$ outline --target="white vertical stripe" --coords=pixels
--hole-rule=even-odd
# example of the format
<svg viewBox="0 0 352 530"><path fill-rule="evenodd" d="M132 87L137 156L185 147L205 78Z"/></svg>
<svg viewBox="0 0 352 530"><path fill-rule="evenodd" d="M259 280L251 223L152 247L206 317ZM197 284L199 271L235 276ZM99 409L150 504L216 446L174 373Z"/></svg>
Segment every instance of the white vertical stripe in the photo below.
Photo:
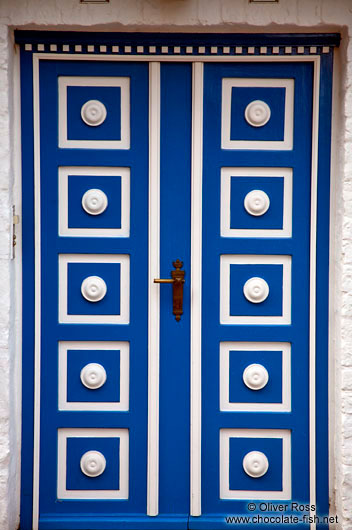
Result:
<svg viewBox="0 0 352 530"><path fill-rule="evenodd" d="M192 516L201 516L201 297L202 275L202 161L203 127L203 63L196 61L193 65L192 124L192 163L191 212L191 428L191 450L190 489L191 493L190 506L190 512Z"/></svg>
<svg viewBox="0 0 352 530"><path fill-rule="evenodd" d="M160 62L151 62L149 66L149 213L149 287L148 346L148 460L147 483L147 514L151 516L158 516L159 478L159 338L160 316L159 285L153 283L154 278L159 278L160 260Z"/></svg>
<svg viewBox="0 0 352 530"><path fill-rule="evenodd" d="M316 505L316 259L317 251L316 247L317 241L316 233L317 229L317 197L318 175L318 143L319 121L319 102L320 80L320 57L314 63L313 107L312 126L312 155L311 178L311 220L310 243L310 305L309 328L309 396L310 435L309 437L310 443L310 471L309 475L310 481L310 505ZM314 522L309 526L313 530L316 528L316 523ZM311 511L310 516L316 513Z"/></svg>
<svg viewBox="0 0 352 530"><path fill-rule="evenodd" d="M40 397L41 345L41 245L40 222L41 207L40 202L40 121L39 98L39 60L37 56L33 56L33 105L34 109L33 113L34 141L34 193L35 229L35 331L34 354L34 441L33 464L33 530L38 529L39 513L39 470L40 448Z"/></svg>

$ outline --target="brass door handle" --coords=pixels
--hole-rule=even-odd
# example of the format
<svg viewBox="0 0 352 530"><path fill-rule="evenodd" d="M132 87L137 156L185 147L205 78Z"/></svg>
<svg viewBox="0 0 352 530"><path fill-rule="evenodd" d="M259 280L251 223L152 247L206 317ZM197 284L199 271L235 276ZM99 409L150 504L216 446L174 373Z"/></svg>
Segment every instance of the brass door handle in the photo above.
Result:
<svg viewBox="0 0 352 530"><path fill-rule="evenodd" d="M185 270L180 270L183 266L183 262L178 259L173 263L175 270L171 270L171 279L154 279L154 283L164 284L168 283L173 284L173 313L175 316L176 321L180 321L181 317L183 313L183 285L185 282Z"/></svg>

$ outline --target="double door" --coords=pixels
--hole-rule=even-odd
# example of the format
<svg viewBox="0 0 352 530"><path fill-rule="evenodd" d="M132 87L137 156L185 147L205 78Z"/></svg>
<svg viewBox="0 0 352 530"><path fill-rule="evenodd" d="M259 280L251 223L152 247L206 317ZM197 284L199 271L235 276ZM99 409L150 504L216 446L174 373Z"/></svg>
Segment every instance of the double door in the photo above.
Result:
<svg viewBox="0 0 352 530"><path fill-rule="evenodd" d="M225 527L227 515L247 515L250 502L258 515L271 503L315 505L320 494L322 513L326 513L327 463L326 409L327 221L328 173L322 169L317 196L318 129L319 95L315 61L184 61L89 60L59 55L35 63L33 92L23 80L24 202L33 196L34 206L24 206L24 216L34 213L33 238L24 243L24 301L32 310L33 353L30 340L24 350L24 366L32 366L24 383L24 400L32 382L35 394L33 415L24 416L24 441L33 440L33 480L23 477L23 514L29 513L28 495L33 494L33 523L23 520L23 528L59 529L214 528ZM23 73L30 71L29 53L22 53ZM169 282L180 269L185 275L177 286ZM319 238L317 243L317 198L321 202ZM324 137L320 165L327 155L329 142ZM24 137L34 123L33 143ZM33 156L34 193L30 167L25 167ZM25 105L34 101L33 116ZM315 427L317 408L322 426ZM302 528L309 522L301 518Z"/></svg>

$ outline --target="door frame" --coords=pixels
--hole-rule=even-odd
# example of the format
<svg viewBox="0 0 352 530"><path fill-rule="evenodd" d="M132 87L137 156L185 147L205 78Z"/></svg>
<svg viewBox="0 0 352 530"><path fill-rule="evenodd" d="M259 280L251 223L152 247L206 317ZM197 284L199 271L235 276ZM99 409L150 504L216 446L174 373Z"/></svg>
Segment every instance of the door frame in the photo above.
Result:
<svg viewBox="0 0 352 530"><path fill-rule="evenodd" d="M321 472L315 465L317 458L315 442L321 436L327 440L328 422L328 401L319 407L324 419L316 428L315 380L328 381L328 362L316 364L316 342L322 341L324 351L328 352L328 332L323 336L316 336L316 321L325 322L328 331L328 297L329 273L316 268L317 250L328 264L329 254L329 194L319 193L317 186L318 177L328 183L330 171L330 149L324 149L325 142L330 142L330 117L319 111L322 104L331 109L331 77L323 75L332 66L333 50L340 43L338 34L272 34L196 34L157 34L99 33L15 31L15 39L23 53L29 52L33 60L33 83L34 101L38 94L38 69L40 61L48 59L116 61L142 61L150 63L151 83L150 105L158 105L157 74L156 62L193 62L193 130L202 131L202 107L196 104L196 95L202 91L201 69L204 62L311 62L314 66L312 157L311 231L310 250L310 296L318 302L310 305L310 475L317 480L311 480L311 504L315 504L317 498L326 498L327 475L320 476ZM201 280L201 246L193 244L201 235L202 226L195 219L201 219L201 177L202 148L201 140L192 146L192 218L191 233L192 263L191 290L193 294L191 320L191 402L191 515L200 515L201 465L199 452L201 432L201 365L200 352ZM24 403L22 417L27 426L23 436L22 455L22 479L32 493L34 506L33 513L33 528L37 528L38 510L38 485L36 479L31 485L31 469L38 477L39 461L39 397L40 352L38 340L34 345L33 357L29 355L22 359L26 376L23 380L23 393L34 397ZM153 323L154 332L149 338L150 350L155 351L154 357L149 354L149 388L153 388L148 397L149 409L154 411L149 418L148 432L155 444L158 434L158 348L153 349L158 332L157 324L159 307L156 291L149 290L150 319ZM34 232L36 244L30 254L33 267L29 275L23 270L24 309L31 290L27 281L34 277L39 285L40 272L37 265L40 257L38 208L40 198L37 192L34 205L23 202L23 226ZM148 464L148 515L157 515L157 453ZM155 160L159 132L157 115L149 124L155 141L150 147L150 189L158 189L159 174ZM149 250L157 244L159 225L151 221L149 229ZM23 321L23 343L34 343L33 331L28 330L32 323ZM158 257L155 253L150 260L149 278L158 277ZM158 192L150 194L149 205L158 207L160 199ZM22 494L22 504L25 515L31 512L27 497ZM37 335L40 327L38 303L34 311ZM27 196L32 183L23 182L23 198ZM38 176L38 146L35 139L35 169ZM29 431L33 430L34 438L30 445L32 454L28 456ZM327 448L320 447L319 458L327 460ZM31 157L27 151L23 156L23 168ZM317 238L316 228L322 226L323 237ZM318 138L322 130L323 144L319 149ZM35 132L39 124L38 115L34 115ZM320 90L321 84L325 85L324 102ZM36 384L32 384L29 374L33 376ZM33 404L37 412L33 415Z"/></svg>

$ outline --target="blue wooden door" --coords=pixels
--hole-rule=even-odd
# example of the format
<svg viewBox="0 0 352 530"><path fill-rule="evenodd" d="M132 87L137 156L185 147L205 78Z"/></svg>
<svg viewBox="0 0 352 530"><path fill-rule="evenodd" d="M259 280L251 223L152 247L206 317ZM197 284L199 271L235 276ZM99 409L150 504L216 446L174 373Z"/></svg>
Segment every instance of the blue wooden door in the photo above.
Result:
<svg viewBox="0 0 352 530"><path fill-rule="evenodd" d="M327 442L327 332L330 90L331 53L316 60L189 60L190 46L173 51L184 58L163 60L166 46L148 47L158 58L119 60L119 46L99 46L112 56L103 60L85 45L86 56L64 55L71 47L64 43L54 56L34 54L31 45L24 45L22 55L24 270L24 396L22 529L225 528L227 524L287 527L289 520L263 520L279 511L303 528L317 522L322 529L326 521L309 519L328 513ZM170 279L175 260L181 259L185 277L181 320L173 314L173 286L155 283L153 279ZM138 54L143 47L126 45L123 52ZM52 50L51 45L38 45L37 51ZM213 46L203 53L215 53Z"/></svg>
<svg viewBox="0 0 352 530"><path fill-rule="evenodd" d="M206 65L204 83L203 259L203 278L214 279L203 284L202 378L203 382L202 436L204 440L202 459L202 495L204 512L214 514L238 514L248 512L248 497L259 514L266 515L265 505L272 501L289 505L292 498L300 504L309 505L309 423L309 291L312 103L312 70L310 65Z"/></svg>
<svg viewBox="0 0 352 530"><path fill-rule="evenodd" d="M56 61L45 63L40 71L41 183L41 286L42 306L41 329L41 359L40 462L39 489L39 519L46 528L56 527L64 517L69 526L84 521L87 511L93 521L103 513L108 518L117 512L124 513L126 518L145 511L146 483L147 453L148 245L148 68L146 64L126 65L61 63Z"/></svg>

